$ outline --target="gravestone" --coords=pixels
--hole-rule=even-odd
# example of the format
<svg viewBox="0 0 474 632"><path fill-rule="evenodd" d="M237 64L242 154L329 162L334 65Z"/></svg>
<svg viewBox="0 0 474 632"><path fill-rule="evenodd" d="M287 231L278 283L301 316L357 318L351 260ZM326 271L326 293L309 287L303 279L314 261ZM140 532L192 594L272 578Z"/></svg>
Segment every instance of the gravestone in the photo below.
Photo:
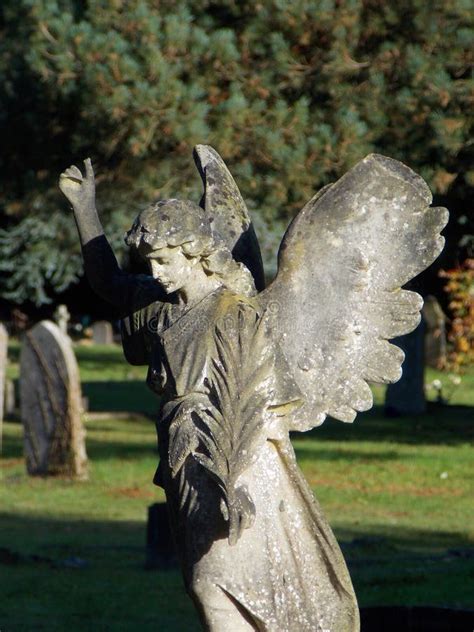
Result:
<svg viewBox="0 0 474 632"><path fill-rule="evenodd" d="M111 324L107 321L97 321L92 325L93 335L93 341L95 344L108 345L113 344L113 332Z"/></svg>
<svg viewBox="0 0 474 632"><path fill-rule="evenodd" d="M55 311L54 315L54 319L62 333L67 334L68 332L68 325L70 318L70 314L68 310L66 305L60 304Z"/></svg>
<svg viewBox="0 0 474 632"><path fill-rule="evenodd" d="M442 368L446 360L447 347L446 334L446 317L437 299L433 296L428 296L425 300L422 312L426 324L425 343L425 361L426 365L437 369Z"/></svg>
<svg viewBox="0 0 474 632"><path fill-rule="evenodd" d="M4 325L0 323L0 440L1 438L1 425L3 420L4 410L5 391L6 381L7 348L8 346L8 335Z"/></svg>
<svg viewBox="0 0 474 632"><path fill-rule="evenodd" d="M50 321L42 321L25 333L20 358L20 393L21 417L24 429L24 443L26 462L28 473L32 475L65 475L77 478L84 478L87 474L87 458L85 448L85 434L81 419L81 393L78 368L70 339L60 331L59 327Z"/></svg>
<svg viewBox="0 0 474 632"><path fill-rule="evenodd" d="M148 570L157 569L165 570L177 564L177 554L169 522L168 510L165 502L152 504L148 508L147 532L146 541L146 555L145 568Z"/></svg>
<svg viewBox="0 0 474 632"><path fill-rule="evenodd" d="M411 333L397 338L392 341L406 354L402 367L403 373L399 381L387 386L385 401L385 413L389 416L394 416L416 414L423 414L426 410L426 403L424 389L424 335L425 327L422 319L419 326Z"/></svg>

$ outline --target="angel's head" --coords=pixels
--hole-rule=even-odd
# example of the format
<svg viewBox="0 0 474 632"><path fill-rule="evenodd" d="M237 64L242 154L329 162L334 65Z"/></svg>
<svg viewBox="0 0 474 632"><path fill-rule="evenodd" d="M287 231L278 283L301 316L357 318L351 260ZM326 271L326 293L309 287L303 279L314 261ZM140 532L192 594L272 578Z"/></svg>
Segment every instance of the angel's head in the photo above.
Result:
<svg viewBox="0 0 474 632"><path fill-rule="evenodd" d="M251 273L241 264L236 263L220 237L212 230L212 218L199 206L192 201L171 199L159 201L151 205L139 214L125 240L128 245L137 250L139 255L148 262L152 274L161 284L168 293L199 286L203 292L220 285L225 286L236 292L248 295L254 294L255 290Z"/></svg>

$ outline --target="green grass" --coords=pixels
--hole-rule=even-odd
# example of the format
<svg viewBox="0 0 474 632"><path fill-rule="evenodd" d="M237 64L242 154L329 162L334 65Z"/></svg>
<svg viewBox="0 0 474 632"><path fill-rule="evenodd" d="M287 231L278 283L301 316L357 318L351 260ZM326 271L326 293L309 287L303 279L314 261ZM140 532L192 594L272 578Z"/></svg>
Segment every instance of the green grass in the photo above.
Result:
<svg viewBox="0 0 474 632"><path fill-rule="evenodd" d="M21 453L21 426L16 423L6 423L0 517L0 545L21 556L14 564L0 564L0 580L3 590L0 624L1 630L133 630L198 630L191 604L184 592L179 572L152 572L144 570L145 552L145 523L148 504L164 499L162 492L150 483L157 463L154 426L147 418L111 419L87 422L87 447L90 460L90 479L86 482L74 483L67 480L26 477ZM69 567L76 560L78 568Z"/></svg>
<svg viewBox="0 0 474 632"><path fill-rule="evenodd" d="M13 420L5 422L0 499L0 581L2 588L1 632L12 630L133 630L191 631L200 629L177 571L152 572L143 570L147 505L163 499L162 492L150 483L157 463L154 423L143 416L118 417L86 414L90 479L84 482L27 477L24 469L21 425ZM469 373L453 393L448 407L432 403L424 416L386 419L381 412L382 390L376 389L376 407L349 426L329 419L320 429L293 437L299 463L315 491L344 550L361 605L425 605L473 607L472 588L474 577L474 530L472 441L474 434L474 372ZM88 384L99 385L89 391L91 411L109 408L155 411L156 404L151 395L145 409L143 397L132 395L144 379L146 368L127 367L118 348L78 347L77 352L86 393ZM17 378L18 346L11 351L10 377ZM448 377L431 371L427 379L440 378L451 389Z"/></svg>

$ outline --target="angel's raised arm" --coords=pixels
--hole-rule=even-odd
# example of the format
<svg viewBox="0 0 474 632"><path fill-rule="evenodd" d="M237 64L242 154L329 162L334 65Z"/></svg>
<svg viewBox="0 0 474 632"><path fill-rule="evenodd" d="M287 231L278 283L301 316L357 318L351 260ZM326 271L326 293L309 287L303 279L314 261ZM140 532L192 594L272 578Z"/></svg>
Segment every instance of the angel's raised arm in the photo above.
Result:
<svg viewBox="0 0 474 632"><path fill-rule="evenodd" d="M81 244L84 262L85 273L92 288L99 296L114 305L118 310L121 317L126 316L143 308L156 301L164 300L164 292L152 278L141 275L128 274L121 270L111 247L104 233L95 205L95 180L91 160L87 158L84 162L85 168L85 175L75 166L71 166L61 174L59 185L61 190L72 206Z"/></svg>

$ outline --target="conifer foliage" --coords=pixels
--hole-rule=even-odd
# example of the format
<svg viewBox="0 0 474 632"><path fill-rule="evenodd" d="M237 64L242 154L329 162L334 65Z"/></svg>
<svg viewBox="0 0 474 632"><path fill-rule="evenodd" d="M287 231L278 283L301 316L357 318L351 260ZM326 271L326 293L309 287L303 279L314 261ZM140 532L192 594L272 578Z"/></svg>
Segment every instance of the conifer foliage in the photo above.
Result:
<svg viewBox="0 0 474 632"><path fill-rule="evenodd" d="M213 144L229 165L254 216L261 239L273 250L282 224L292 217L319 187L336 178L372 150L403 160L422 174L437 194L454 197L460 210L474 181L474 171L469 171L469 117L473 32L469 0L379 2L375 0L226 0L219 2L204 0L3 0L0 46L0 136L2 140L0 179L5 195L0 204L0 220L6 231L0 237L0 293L19 304L29 299L40 305L82 273L75 228L57 189L58 174L71 163L91 155L98 173L98 201L110 235L120 236L130 224L137 210L152 199L176 196L199 198L199 183L191 158L192 147L197 143Z"/></svg>

